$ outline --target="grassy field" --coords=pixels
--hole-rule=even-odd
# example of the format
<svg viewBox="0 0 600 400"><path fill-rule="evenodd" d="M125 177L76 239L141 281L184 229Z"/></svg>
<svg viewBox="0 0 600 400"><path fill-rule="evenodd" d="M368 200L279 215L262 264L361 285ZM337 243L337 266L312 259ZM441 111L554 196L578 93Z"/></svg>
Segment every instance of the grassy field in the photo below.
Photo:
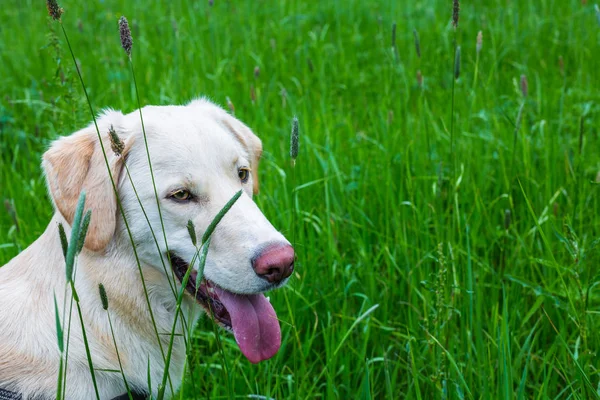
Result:
<svg viewBox="0 0 600 400"><path fill-rule="evenodd" d="M185 398L228 398L228 384L235 396L260 395L279 399L354 398L597 399L600 388L600 244L600 89L600 13L591 1L567 0L462 2L458 29L453 29L451 1L215 1L211 7L208 1L131 2L63 0L63 21L96 111L107 106L129 112L137 105L128 63L119 43L117 20L127 15L134 35L133 58L142 104L178 104L202 94L225 106L229 97L237 115L262 138L265 150L258 203L272 223L294 241L298 256L297 273L287 288L271 294L282 321L283 345L276 357L255 367L242 356L232 336L219 333L229 369L227 374L210 321L202 321L191 344L192 370L181 396ZM59 25L49 19L43 1L5 0L0 8L0 195L0 266L41 235L53 212L40 169L40 156L52 139L85 126L91 118ZM289 160L290 119L296 114L300 122L300 154L294 171ZM460 46L460 71L456 70L456 46ZM477 32L483 32L478 52Z"/></svg>

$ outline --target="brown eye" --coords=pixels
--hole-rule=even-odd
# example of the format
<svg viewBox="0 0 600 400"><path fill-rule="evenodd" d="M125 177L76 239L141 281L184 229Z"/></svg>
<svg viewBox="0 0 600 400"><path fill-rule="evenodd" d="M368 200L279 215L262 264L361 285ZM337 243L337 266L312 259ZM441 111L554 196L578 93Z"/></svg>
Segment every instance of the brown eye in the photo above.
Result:
<svg viewBox="0 0 600 400"><path fill-rule="evenodd" d="M183 189L179 189L171 194L170 197L171 198L178 201L186 201L190 200L192 196L190 192L187 190Z"/></svg>
<svg viewBox="0 0 600 400"><path fill-rule="evenodd" d="M250 169L244 167L238 169L238 176L242 183L246 183L248 180L250 176Z"/></svg>

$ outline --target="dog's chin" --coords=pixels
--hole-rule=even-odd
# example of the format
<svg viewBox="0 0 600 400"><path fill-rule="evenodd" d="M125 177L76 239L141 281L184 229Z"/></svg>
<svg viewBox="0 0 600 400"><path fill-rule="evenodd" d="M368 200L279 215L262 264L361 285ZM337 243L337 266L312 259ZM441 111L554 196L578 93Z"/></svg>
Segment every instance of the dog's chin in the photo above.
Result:
<svg viewBox="0 0 600 400"><path fill-rule="evenodd" d="M215 292L215 283L203 278L198 286L197 277L198 272L195 270L191 270L185 288L188 294L195 298L196 302L203 307L207 315L211 317L217 324L231 332L232 330L232 321L229 313L220 300ZM187 272L190 267L188 263L180 257L171 252L170 257L171 265L177 279L178 279L182 285Z"/></svg>
<svg viewBox="0 0 600 400"><path fill-rule="evenodd" d="M170 257L172 269L182 285L189 270L190 271L185 287L186 291L195 298L196 302L204 308L208 316L219 325L232 332L242 352L251 362L256 363L270 358L276 354L281 344L281 332L276 313L269 301L261 292L243 294L230 291L204 278L198 283L197 270L190 270L190 265L182 258L171 252Z"/></svg>

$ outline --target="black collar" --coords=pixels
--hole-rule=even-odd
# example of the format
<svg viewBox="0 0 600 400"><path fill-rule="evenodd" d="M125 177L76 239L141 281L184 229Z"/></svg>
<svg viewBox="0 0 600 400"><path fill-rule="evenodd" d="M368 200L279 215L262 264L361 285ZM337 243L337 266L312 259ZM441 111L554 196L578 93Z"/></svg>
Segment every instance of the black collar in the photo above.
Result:
<svg viewBox="0 0 600 400"><path fill-rule="evenodd" d="M1 388L0 389L0 400L21 400L22 398L22 396L20 394L5 390Z"/></svg>
<svg viewBox="0 0 600 400"><path fill-rule="evenodd" d="M147 400L149 397L147 393L145 392L139 392L135 390L131 392L132 399L135 400ZM113 400L130 400L128 392L123 394L118 396L112 399Z"/></svg>
<svg viewBox="0 0 600 400"><path fill-rule="evenodd" d="M0 388L0 400L22 400L22 394L10 391ZM144 392L132 391L131 394L133 400L146 400L149 396ZM130 400L128 392L118 396L111 400Z"/></svg>

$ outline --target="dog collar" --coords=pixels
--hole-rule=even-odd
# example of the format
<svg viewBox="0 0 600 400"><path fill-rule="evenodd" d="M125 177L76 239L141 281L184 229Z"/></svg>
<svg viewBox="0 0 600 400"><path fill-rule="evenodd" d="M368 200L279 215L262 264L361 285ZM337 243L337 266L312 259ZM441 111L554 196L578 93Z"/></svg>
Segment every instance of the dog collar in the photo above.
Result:
<svg viewBox="0 0 600 400"><path fill-rule="evenodd" d="M0 400L22 400L21 394L0 388ZM138 391L132 391L131 394L133 400L145 400L149 397L146 393L136 392ZM113 400L129 400L130 398L128 392L112 399Z"/></svg>
<svg viewBox="0 0 600 400"><path fill-rule="evenodd" d="M21 400L22 398L22 396L20 394L2 389L1 387L0 389L0 400Z"/></svg>

